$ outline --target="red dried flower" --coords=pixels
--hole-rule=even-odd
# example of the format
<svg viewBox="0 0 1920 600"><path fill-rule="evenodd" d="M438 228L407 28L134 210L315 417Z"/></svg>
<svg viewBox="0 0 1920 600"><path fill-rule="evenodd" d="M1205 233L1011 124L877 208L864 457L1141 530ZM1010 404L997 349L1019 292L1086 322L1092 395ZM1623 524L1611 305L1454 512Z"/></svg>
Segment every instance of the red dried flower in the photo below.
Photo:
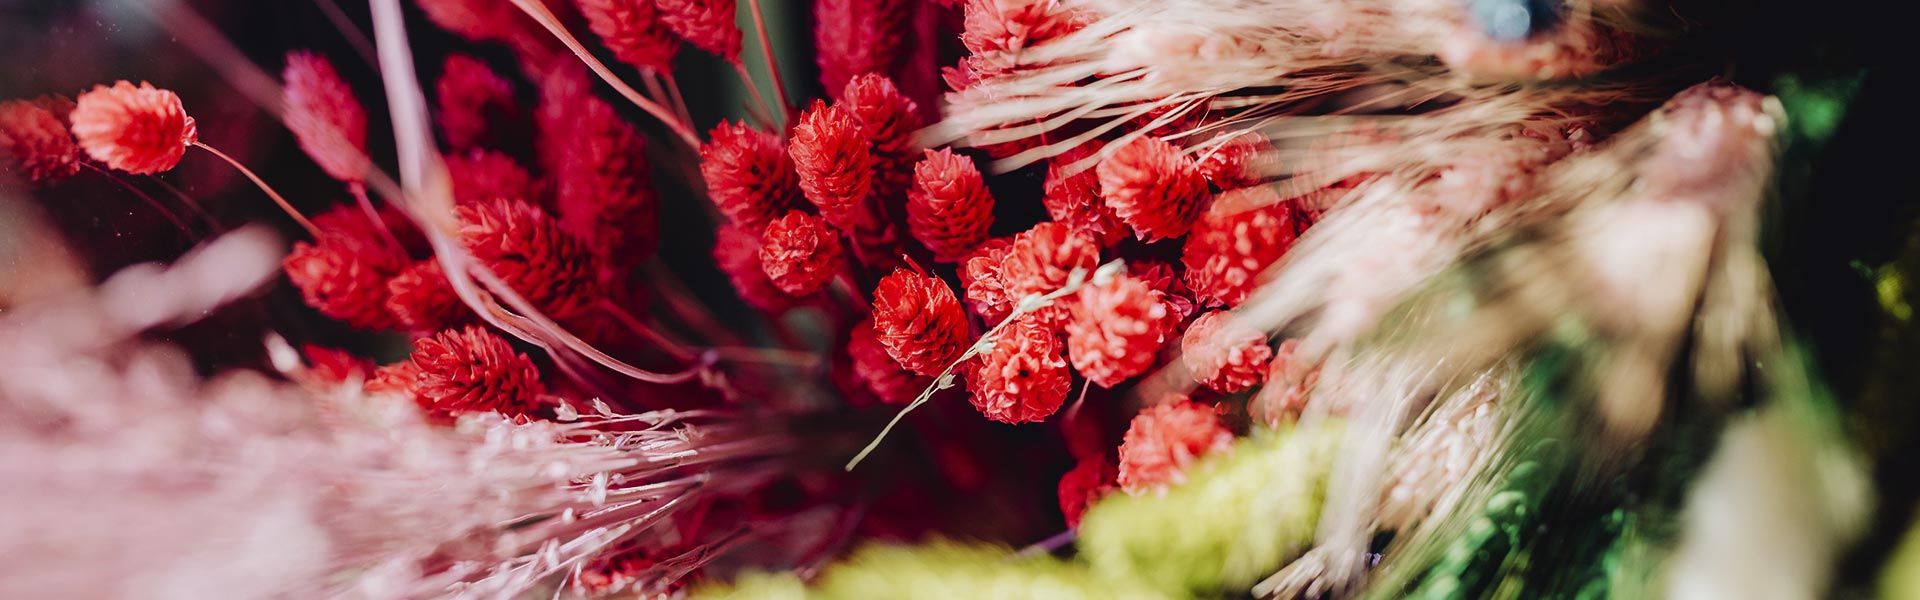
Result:
<svg viewBox="0 0 1920 600"><path fill-rule="evenodd" d="M890 404L908 404L934 382L931 377L919 375L902 367L890 354L877 337L873 320L869 319L856 324L851 331L848 346L848 352L852 359L852 370L869 390L883 402Z"/></svg>
<svg viewBox="0 0 1920 600"><path fill-rule="evenodd" d="M457 330L450 330L415 341L415 349L405 367L382 367L377 387L383 389L402 388L429 414L452 416L474 413L496 412L509 417L523 418L539 409L545 390L536 367L526 355L516 352L507 341L474 325Z"/></svg>
<svg viewBox="0 0 1920 600"><path fill-rule="evenodd" d="M887 73L902 54L903 36L910 7L910 0L819 0L814 3L814 34L817 64L820 70L820 84L830 93L843 90L850 79L865 73Z"/></svg>
<svg viewBox="0 0 1920 600"><path fill-rule="evenodd" d="M1099 180L1094 169L1089 165L1078 164L1098 152L1105 144L1095 140L1066 151L1050 160L1043 190L1042 200L1051 219L1092 235L1101 246L1111 246L1127 236L1128 230L1101 196ZM1077 166L1086 167L1068 176L1068 170Z"/></svg>
<svg viewBox="0 0 1920 600"><path fill-rule="evenodd" d="M1084 269L1089 277L1097 265L1100 251L1091 238L1060 223L1043 222L1016 236L1001 268L1001 281L1008 299L1016 305L1029 296L1049 294L1066 286L1074 269ZM1055 326L1064 321L1069 312L1063 304L1071 299L1063 299L1033 314L1046 326Z"/></svg>
<svg viewBox="0 0 1920 600"><path fill-rule="evenodd" d="M1013 424L1040 421L1058 411L1069 394L1072 383L1060 337L1032 316L1015 319L997 334L992 350L981 355L969 371L969 386L974 392L970 400L981 413L992 420Z"/></svg>
<svg viewBox="0 0 1920 600"><path fill-rule="evenodd" d="M0 182L15 181L26 183L44 183L73 175L80 168L79 149L66 125L56 113L32 102L16 100L0 103Z"/></svg>
<svg viewBox="0 0 1920 600"><path fill-rule="evenodd" d="M478 261L550 318L563 322L588 313L604 296L598 282L598 263L585 242L573 236L544 211L522 200L501 198L457 208L460 239Z"/></svg>
<svg viewBox="0 0 1920 600"><path fill-rule="evenodd" d="M857 117L851 110L839 105L828 105L818 100L801 116L793 131L790 149L804 196L817 207L828 222L843 229L852 229L855 211L871 192L874 160L871 145Z"/></svg>
<svg viewBox="0 0 1920 600"><path fill-rule="evenodd" d="M1102 196L1115 215L1133 229L1137 238L1149 241L1185 235L1203 208L1208 192L1207 184L1191 159L1182 155L1179 148L1159 138L1147 136L1135 139L1100 162L1096 169Z"/></svg>
<svg viewBox="0 0 1920 600"><path fill-rule="evenodd" d="M1211 305L1233 307L1242 303L1257 286L1262 273L1282 258L1295 242L1297 229L1293 210L1269 187L1261 186L1234 190L1222 195L1202 214L1185 243L1182 256L1186 281L1200 299Z"/></svg>
<svg viewBox="0 0 1920 600"><path fill-rule="evenodd" d="M606 266L619 269L650 256L656 246L657 209L650 168L645 159L645 138L629 123L620 118L609 103L588 93L577 98L569 129L546 132L548 141L561 146L561 162L550 172L556 184L556 205L559 218L570 233L588 243Z"/></svg>
<svg viewBox="0 0 1920 600"><path fill-rule="evenodd" d="M1168 307L1170 320L1174 329L1178 329L1177 325L1192 316L1197 307L1191 297L1192 293L1182 280L1181 276L1170 264L1155 260L1131 261L1127 264L1129 275L1142 281L1159 293L1161 302Z"/></svg>
<svg viewBox="0 0 1920 600"><path fill-rule="evenodd" d="M301 350L308 364L305 372L301 374L301 381L313 384L335 385L351 382L364 382L375 369L372 361L347 351L310 344L304 344Z"/></svg>
<svg viewBox="0 0 1920 600"><path fill-rule="evenodd" d="M138 85L122 80L110 87L98 86L80 96L71 115L72 132L88 155L112 168L135 174L154 174L172 169L184 155L186 147L197 141L197 130L194 120L186 114L177 95L144 82Z"/></svg>
<svg viewBox="0 0 1920 600"><path fill-rule="evenodd" d="M283 78L285 82L286 122L302 149L331 177L349 183L362 181L369 166L366 154L367 114L350 87L326 58L307 51L294 51L287 54Z"/></svg>
<svg viewBox="0 0 1920 600"><path fill-rule="evenodd" d="M721 225L717 233L713 256L720 269L727 274L739 297L750 305L767 312L778 313L794 305L794 299L772 283L761 266L760 254L762 245L758 233L733 224Z"/></svg>
<svg viewBox="0 0 1920 600"><path fill-rule="evenodd" d="M1224 191L1259 185L1264 181L1264 168L1259 164L1267 152L1272 150L1271 144L1258 134L1249 132L1242 134L1202 155L1197 162L1197 168L1216 189Z"/></svg>
<svg viewBox="0 0 1920 600"><path fill-rule="evenodd" d="M993 219L994 200L972 160L946 149L928 150L924 159L914 167L914 183L906 206L909 232L934 253L937 261L954 262L971 252L987 239Z"/></svg>
<svg viewBox="0 0 1920 600"><path fill-rule="evenodd" d="M769 279L781 290L792 296L807 296L821 289L838 274L842 266L843 255L837 235L824 219L799 211L791 211L782 217L770 221L761 238L760 264Z"/></svg>
<svg viewBox="0 0 1920 600"><path fill-rule="evenodd" d="M369 217L364 209L358 205L342 204L314 216L311 220L323 233L343 235L371 243L386 245L386 234L390 233L402 246L401 251L406 254L417 255L429 251L429 245L424 236L407 216L391 205L383 204L376 208L377 222Z"/></svg>
<svg viewBox="0 0 1920 600"><path fill-rule="evenodd" d="M1064 3L1053 0L968 0L964 7L964 30L960 37L967 49L976 55L1017 52L1028 47L1069 34L1082 28L1089 22L1086 15Z"/></svg>
<svg viewBox="0 0 1920 600"><path fill-rule="evenodd" d="M939 279L904 269L897 269L877 283L874 294L872 318L878 339L901 366L920 375L937 376L959 357L969 344L968 326L961 308L951 289Z"/></svg>
<svg viewBox="0 0 1920 600"><path fill-rule="evenodd" d="M1003 276L1003 267L1012 247L1012 237L989 239L962 261L958 274L961 285L973 310L989 323L997 323L1005 318L1014 308L1014 299L1007 293Z"/></svg>
<svg viewBox="0 0 1920 600"><path fill-rule="evenodd" d="M838 102L854 114L871 145L875 172L872 194L890 205L899 194L907 190L913 176L911 167L921 154L913 139L915 131L921 127L917 104L901 93L892 80L879 74L866 74L850 79Z"/></svg>
<svg viewBox="0 0 1920 600"><path fill-rule="evenodd" d="M1219 393L1228 394L1244 391L1264 381L1273 352L1262 332L1233 324L1231 316L1225 310L1203 314L1189 326L1182 340L1182 361L1198 382Z"/></svg>
<svg viewBox="0 0 1920 600"><path fill-rule="evenodd" d="M1120 463L1117 481L1123 491L1135 495L1185 482L1185 470L1206 455L1230 449L1234 435L1223 425L1210 407L1186 401L1179 401L1146 409L1132 419L1119 452Z"/></svg>
<svg viewBox="0 0 1920 600"><path fill-rule="evenodd" d="M732 62L739 62L742 33L736 23L736 9L735 0L654 0L659 20L671 31L695 46Z"/></svg>
<svg viewBox="0 0 1920 600"><path fill-rule="evenodd" d="M536 183L529 171L509 156L495 151L473 148L464 153L446 156L446 164L451 182L453 196L457 204L470 204L499 198L518 199L533 201L539 195Z"/></svg>
<svg viewBox="0 0 1920 600"><path fill-rule="evenodd" d="M653 0L576 0L576 4L587 20L589 27L613 53L616 58L634 67L661 72L670 71L673 58L679 49L680 41L666 25Z"/></svg>
<svg viewBox="0 0 1920 600"><path fill-rule="evenodd" d="M301 292L306 303L328 317L343 321L356 328L374 330L391 328L394 324L394 316L385 309L386 282L408 265L406 257L380 240L324 231L317 243L297 242L292 251L283 261L283 267L289 279Z"/></svg>
<svg viewBox="0 0 1920 600"><path fill-rule="evenodd" d="M760 229L770 220L792 208L798 195L798 180L784 142L775 134L735 122L722 122L711 131L709 141L701 147L701 172L707 184L709 195L720 212L733 222L747 228Z"/></svg>
<svg viewBox="0 0 1920 600"><path fill-rule="evenodd" d="M469 320L472 315L456 293L437 260L429 259L414 263L386 282L388 294L385 306L392 314L400 327L413 332L426 333L449 328Z"/></svg>
<svg viewBox="0 0 1920 600"><path fill-rule="evenodd" d="M1161 346L1167 341L1171 324L1168 308L1160 301L1160 294L1141 281L1125 275L1099 285L1090 285L1077 292L1077 302L1070 303L1071 317L1065 325L1069 355L1074 368L1090 381L1104 387L1112 387L1151 368Z"/></svg>
<svg viewBox="0 0 1920 600"><path fill-rule="evenodd" d="M475 147L489 136L490 124L518 121L521 110L514 97L511 83L482 62L468 55L455 53L448 56L436 85L436 110L433 116L449 148L458 151Z"/></svg>
<svg viewBox="0 0 1920 600"><path fill-rule="evenodd" d="M1058 502L1068 527L1075 528L1090 505L1114 490L1117 471L1113 463L1104 457L1094 456L1082 459L1062 477L1057 486Z"/></svg>

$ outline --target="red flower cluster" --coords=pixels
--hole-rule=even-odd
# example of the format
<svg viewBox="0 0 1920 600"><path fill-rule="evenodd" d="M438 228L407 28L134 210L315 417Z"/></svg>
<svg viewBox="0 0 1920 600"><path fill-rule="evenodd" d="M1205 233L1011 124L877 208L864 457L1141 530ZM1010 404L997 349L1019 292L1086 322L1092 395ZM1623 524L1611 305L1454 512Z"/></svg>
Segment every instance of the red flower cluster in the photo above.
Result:
<svg viewBox="0 0 1920 600"><path fill-rule="evenodd" d="M1186 282L1202 300L1216 306L1236 307L1258 286L1260 275L1283 256L1295 242L1297 224L1293 207L1270 188L1254 187L1235 190L1223 195L1210 206L1195 225L1185 244L1182 261L1186 267Z"/></svg>
<svg viewBox="0 0 1920 600"><path fill-rule="evenodd" d="M792 296L807 296L820 290L841 271L843 257L839 239L833 228L823 219L800 211L792 211L770 222L761 240L760 264L768 279L781 290Z"/></svg>
<svg viewBox="0 0 1920 600"><path fill-rule="evenodd" d="M742 35L735 22L735 0L655 0L654 5L661 23L678 36L697 47L732 62L738 62Z"/></svg>
<svg viewBox="0 0 1920 600"><path fill-rule="evenodd" d="M1002 264L999 278L1008 299L1016 305L1028 297L1051 293L1066 286L1075 270L1082 270L1089 278L1098 261L1099 249L1092 239L1059 223L1044 222L1016 236ZM1067 314L1064 304L1056 303L1035 313L1042 323L1053 326L1062 322Z"/></svg>
<svg viewBox="0 0 1920 600"><path fill-rule="evenodd" d="M927 151L926 156L914 169L914 184L906 204L909 231L942 262L954 262L970 253L987 239L993 217L994 199L986 188L983 178L971 160L945 149Z"/></svg>
<svg viewBox="0 0 1920 600"><path fill-rule="evenodd" d="M506 416L524 418L538 411L544 403L545 388L538 376L538 370L526 355L518 353L502 338L476 326L451 330L418 340L409 361L380 368L369 386L372 391L401 393L411 398L430 414L449 416L480 412L496 412Z"/></svg>
<svg viewBox="0 0 1920 600"><path fill-rule="evenodd" d="M1104 387L1112 387L1127 379L1145 372L1155 361L1158 351L1166 341L1175 319L1161 299L1162 294L1141 281L1129 276L1119 276L1103 284L1091 285L1077 292L1077 302L1071 304L1072 316L1065 324L1069 354L1074 368L1090 381Z"/></svg>
<svg viewBox="0 0 1920 600"><path fill-rule="evenodd" d="M756 230L764 228L767 222L793 208L799 188L794 165L781 138L771 133L739 123L722 122L711 131L708 142L701 147L701 172L708 188L709 197L723 215L740 226Z"/></svg>
<svg viewBox="0 0 1920 600"><path fill-rule="evenodd" d="M1117 481L1121 489L1129 494L1138 495L1184 482L1186 469L1206 455L1226 450L1232 445L1233 433L1222 425L1211 407L1186 401L1179 401L1146 409L1133 418L1119 451L1120 460Z"/></svg>
<svg viewBox="0 0 1920 600"><path fill-rule="evenodd" d="M1263 383L1273 353L1262 332L1235 326L1227 312L1212 312L1203 315L1190 325L1182 340L1182 360L1198 382L1219 393L1236 393Z"/></svg>
<svg viewBox="0 0 1920 600"><path fill-rule="evenodd" d="M1019 318L1001 330L994 341L992 349L979 357L969 373L968 385L974 393L971 399L973 406L989 419L1012 424L1041 421L1058 411L1070 392L1071 382L1063 345L1057 334L1032 317Z"/></svg>
<svg viewBox="0 0 1920 600"><path fill-rule="evenodd" d="M843 90L855 76L870 73L887 73L898 58L904 41L902 35L912 3L908 0L821 0L814 3L816 63L819 68L821 86L830 93Z"/></svg>
<svg viewBox="0 0 1920 600"><path fill-rule="evenodd" d="M1179 148L1157 137L1145 136L1122 146L1098 165L1097 172L1103 198L1116 216L1128 225L1139 239L1150 241L1185 235L1204 207L1208 194L1206 181L1190 157L1184 156Z"/></svg>
<svg viewBox="0 0 1920 600"><path fill-rule="evenodd" d="M669 30L656 8L654 0L576 0L577 6L587 21L590 28L613 53L618 60L638 68L662 72L670 70L673 57L677 54L680 43L674 32Z"/></svg>
<svg viewBox="0 0 1920 600"><path fill-rule="evenodd" d="M386 282L407 267L407 258L396 249L384 246L380 240L334 231L313 242L297 242L292 251L282 262L289 279L301 292L305 302L325 315L358 328L374 330L392 328L396 323L379 292L386 289Z"/></svg>
<svg viewBox="0 0 1920 600"><path fill-rule="evenodd" d="M932 377L917 374L903 367L880 340L873 320L869 319L856 325L851 329L847 349L852 361L852 368L857 378L876 396L883 402L889 404L906 404L913 400L933 383Z"/></svg>
<svg viewBox="0 0 1920 600"><path fill-rule="evenodd" d="M435 86L436 106L433 116L448 147L454 151L466 150L481 145L489 134L489 123L517 121L521 116L521 109L515 99L511 83L482 62L468 55L455 53L448 56Z"/></svg>
<svg viewBox="0 0 1920 600"><path fill-rule="evenodd" d="M798 174L799 184L805 196L829 222L840 228L851 229L857 210L872 190L875 165L873 146L856 114L844 106L816 101L801 117L793 132L791 154Z"/></svg>
<svg viewBox="0 0 1920 600"><path fill-rule="evenodd" d="M963 312L951 289L939 279L900 268L880 281L874 293L872 320L876 337L895 361L903 368L920 375L937 376L963 353L969 344L967 326Z"/></svg>
<svg viewBox="0 0 1920 600"><path fill-rule="evenodd" d="M540 197L542 193L533 175L511 157L496 151L476 148L462 154L455 154L445 158L454 198L457 204L472 204L501 198L530 200Z"/></svg>
<svg viewBox="0 0 1920 600"><path fill-rule="evenodd" d="M136 174L154 174L170 170L183 158L186 147L198 140L197 128L193 119L186 114L178 96L171 91L156 88L144 81L137 86L127 81L118 81L111 87L99 86L79 96L70 118L73 134L88 155L112 168Z"/></svg>
<svg viewBox="0 0 1920 600"><path fill-rule="evenodd" d="M20 100L0 102L0 182L13 181L28 183L39 183L52 181L73 175L80 169L79 149L61 116L38 103Z"/></svg>
<svg viewBox="0 0 1920 600"><path fill-rule="evenodd" d="M347 83L343 80L331 62L311 52L295 51L287 54L283 77L285 81L286 121L304 151L330 176L343 182L354 183L364 180L369 165L366 156L367 114Z"/></svg>
<svg viewBox="0 0 1920 600"><path fill-rule="evenodd" d="M604 290L600 284L598 263L586 243L562 228L561 224L539 208L521 200L500 198L458 208L460 239L479 262L550 318L563 322L585 315L604 298Z"/></svg>

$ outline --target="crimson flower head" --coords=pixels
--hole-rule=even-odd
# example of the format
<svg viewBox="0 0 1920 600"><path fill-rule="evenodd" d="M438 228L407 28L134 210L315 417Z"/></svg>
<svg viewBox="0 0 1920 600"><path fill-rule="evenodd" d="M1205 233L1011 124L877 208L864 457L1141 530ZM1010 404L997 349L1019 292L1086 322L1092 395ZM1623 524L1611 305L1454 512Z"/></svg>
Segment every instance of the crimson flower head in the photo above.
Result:
<svg viewBox="0 0 1920 600"><path fill-rule="evenodd" d="M42 183L73 175L80 168L79 149L66 125L55 112L32 102L15 100L0 103L0 183L11 180L28 183Z"/></svg>
<svg viewBox="0 0 1920 600"><path fill-rule="evenodd" d="M1230 394L1246 390L1264 381L1273 352L1262 332L1233 324L1227 312L1217 311L1202 315L1190 325L1182 340L1182 360L1198 382L1217 392Z"/></svg>
<svg viewBox="0 0 1920 600"><path fill-rule="evenodd" d="M385 306L400 327L413 332L426 333L449 328L468 320L471 315L455 291L438 261L431 258L413 263L386 282L388 294Z"/></svg>
<svg viewBox="0 0 1920 600"><path fill-rule="evenodd" d="M1269 187L1259 186L1234 190L1222 195L1203 213L1185 242L1182 259L1186 267L1185 280L1200 299L1216 306L1237 307L1257 287L1261 274L1284 256L1296 240L1297 223L1291 206Z"/></svg>
<svg viewBox="0 0 1920 600"><path fill-rule="evenodd" d="M1233 434L1222 424L1211 407L1183 400L1146 409L1132 419L1119 452L1120 463L1117 480L1122 490L1130 494L1138 495L1184 482L1186 470L1204 456L1229 449L1233 442Z"/></svg>
<svg viewBox="0 0 1920 600"><path fill-rule="evenodd" d="M449 148L457 151L472 148L488 137L491 123L513 121L519 119L520 109L513 95L511 83L482 62L468 55L455 53L448 56L436 84L436 110L433 116Z"/></svg>
<svg viewBox="0 0 1920 600"><path fill-rule="evenodd" d="M853 112L841 105L829 105L817 100L801 117L793 130L790 151L804 196L819 209L822 216L836 227L849 230L853 228L856 211L870 193L873 185L874 160L871 144Z"/></svg>
<svg viewBox="0 0 1920 600"><path fill-rule="evenodd" d="M366 155L367 117L365 110L329 60L312 52L297 51L288 53L284 72L287 123L302 148L331 178L350 183L362 181L369 166Z"/></svg>
<svg viewBox="0 0 1920 600"><path fill-rule="evenodd" d="M471 413L496 412L509 417L525 417L540 408L545 390L536 367L526 355L516 352L506 340L479 327L469 326L458 330L450 330L418 340L408 362L383 367L376 377L378 388L405 392L430 414L455 417Z"/></svg>
<svg viewBox="0 0 1920 600"><path fill-rule="evenodd" d="M653 0L659 19L667 28L696 47L732 62L739 62L742 33L736 23L736 0Z"/></svg>
<svg viewBox="0 0 1920 600"><path fill-rule="evenodd" d="M513 158L495 151L474 148L464 153L457 153L446 157L445 161L452 186L452 193L457 204L471 204L499 198L532 199L539 195L539 189L532 175Z"/></svg>
<svg viewBox="0 0 1920 600"><path fill-rule="evenodd" d="M971 403L988 419L1011 424L1041 421L1058 411L1070 392L1071 380L1063 345L1057 334L1030 315L1015 319L997 334L991 350L979 356L969 373L969 387L973 392Z"/></svg>
<svg viewBox="0 0 1920 600"><path fill-rule="evenodd" d="M1143 136L1125 145L1100 162L1096 170L1103 197L1116 216L1133 229L1138 239L1151 241L1185 235L1203 208L1208 194L1207 183L1192 159L1183 155L1178 147L1158 137Z"/></svg>
<svg viewBox="0 0 1920 600"><path fill-rule="evenodd" d="M1263 182L1265 173L1259 164L1264 154L1272 149L1271 143L1254 133L1243 133L1202 156L1197 164L1198 169L1216 188L1223 191L1255 186Z"/></svg>
<svg viewBox="0 0 1920 600"><path fill-rule="evenodd" d="M1102 198L1100 184L1094 169L1089 166L1069 175L1069 169L1076 167L1078 163L1098 152L1104 144L1096 140L1064 152L1050 160L1043 188L1042 201L1051 219L1063 223L1090 234L1103 246L1113 245L1125 237L1128 230Z"/></svg>
<svg viewBox="0 0 1920 600"><path fill-rule="evenodd" d="M852 361L852 370L857 377L874 395L887 404L908 404L933 383L932 378L914 373L901 366L877 337L874 322L870 319L855 325L851 331L847 349Z"/></svg>
<svg viewBox="0 0 1920 600"><path fill-rule="evenodd" d="M912 166L921 154L912 137L922 125L915 102L901 93L892 80L882 75L870 73L856 77L849 81L839 100L855 116L871 145L874 162L874 194L884 201L890 202L907 189L913 175Z"/></svg>
<svg viewBox="0 0 1920 600"><path fill-rule="evenodd" d="M501 198L457 208L460 239L478 261L550 318L563 322L587 314L604 295L598 284L598 263L586 243L564 230L559 222L540 209L522 200Z"/></svg>
<svg viewBox="0 0 1920 600"><path fill-rule="evenodd" d="M88 155L112 168L140 175L147 175L168 171L178 164L188 146L197 141L197 130L194 120L186 114L178 96L171 91L157 88L144 81L138 85L122 80L110 87L98 86L80 95L70 116L73 134Z"/></svg>
<svg viewBox="0 0 1920 600"><path fill-rule="evenodd" d="M388 280L406 267L406 257L380 240L329 230L313 243L298 241L292 251L283 261L283 267L289 279L301 292L306 303L325 315L361 329L375 330L391 328L395 324L393 316L385 307Z"/></svg>
<svg viewBox="0 0 1920 600"><path fill-rule="evenodd" d="M722 122L711 131L710 140L701 146L701 171L711 197L718 210L732 222L751 229L763 229L767 221L783 214L795 204L799 189L793 163L782 140L776 134L735 122Z"/></svg>
<svg viewBox="0 0 1920 600"><path fill-rule="evenodd" d="M1143 373L1151 367L1161 346L1166 342L1173 321L1169 318L1169 309L1160 299L1161 294L1142 281L1129 276L1119 276L1102 284L1086 286L1076 294L1077 302L1070 304L1072 315L1065 325L1069 355L1074 368L1090 381L1104 387L1112 387L1127 379Z"/></svg>
<svg viewBox="0 0 1920 600"><path fill-rule="evenodd" d="M1001 237L988 240L961 261L958 275L968 301L976 313L990 323L997 323L1005 318L1014 308L1014 301L1006 290L1003 274L1003 266L1014 242L1012 237Z"/></svg>
<svg viewBox="0 0 1920 600"><path fill-rule="evenodd" d="M1073 469L1069 470L1060 480L1057 487L1058 501L1068 527L1077 527L1088 506L1115 490L1116 466L1105 456L1095 455L1081 458Z"/></svg>
<svg viewBox="0 0 1920 600"><path fill-rule="evenodd" d="M875 288L872 318L877 339L901 366L920 375L937 376L961 355L970 343L964 314L952 290L940 279L904 269L897 270L881 279Z"/></svg>
<svg viewBox="0 0 1920 600"><path fill-rule="evenodd" d="M763 311L778 313L794 305L794 298L788 295L771 281L761 266L760 254L762 246L758 231L750 231L739 225L725 224L717 231L713 257L717 265L728 277L739 297L750 305Z"/></svg>
<svg viewBox="0 0 1920 600"><path fill-rule="evenodd" d="M1033 45L1063 36L1083 28L1089 20L1087 16L1070 4L1051 0L968 0L964 7L964 29L960 39L968 50L977 55L1017 52Z"/></svg>
<svg viewBox="0 0 1920 600"><path fill-rule="evenodd" d="M1007 299L1016 305L1029 296L1049 294L1065 287L1073 271L1081 268L1089 277L1097 265L1099 249L1090 237L1063 224L1054 222L1043 222L1016 236L1001 269L1001 280ZM1034 313L1044 323L1051 326L1060 324L1068 314L1064 305L1058 303Z"/></svg>
<svg viewBox="0 0 1920 600"><path fill-rule="evenodd" d="M971 160L945 149L927 151L926 156L914 169L914 184L909 194L906 208L910 233L935 254L936 260L953 263L971 252L987 239L993 218L994 199L987 189L982 176Z"/></svg>
<svg viewBox="0 0 1920 600"><path fill-rule="evenodd" d="M590 28L613 53L616 58L634 67L661 72L668 71L681 42L662 20L654 0L576 0L576 4L586 19Z"/></svg>
<svg viewBox="0 0 1920 600"><path fill-rule="evenodd" d="M561 160L551 171L556 185L556 204L560 220L569 232L590 245L604 264L631 264L652 253L657 241L657 205L649 164L645 159L645 139L631 124L620 118L611 105L590 93L579 96L568 129L545 132L548 143L559 145Z"/></svg>
<svg viewBox="0 0 1920 600"><path fill-rule="evenodd" d="M416 0L416 3L429 19L442 28L471 41L482 41L503 38L511 33L520 14L510 1L482 0Z"/></svg>
<svg viewBox="0 0 1920 600"><path fill-rule="evenodd" d="M848 82L858 75L889 72L902 52L906 19L914 2L910 0L820 0L813 3L816 58L822 88L831 93L843 90Z"/></svg>
<svg viewBox="0 0 1920 600"><path fill-rule="evenodd" d="M770 222L761 238L760 262L762 269L775 286L792 296L807 296L821 289L839 273L844 259L837 233L824 219L796 210Z"/></svg>

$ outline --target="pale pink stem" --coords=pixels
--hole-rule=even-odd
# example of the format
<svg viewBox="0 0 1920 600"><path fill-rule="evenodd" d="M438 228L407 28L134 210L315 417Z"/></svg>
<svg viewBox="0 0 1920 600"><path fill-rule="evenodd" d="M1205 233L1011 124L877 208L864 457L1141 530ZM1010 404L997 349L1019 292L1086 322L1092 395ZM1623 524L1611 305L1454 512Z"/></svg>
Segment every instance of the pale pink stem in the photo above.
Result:
<svg viewBox="0 0 1920 600"><path fill-rule="evenodd" d="M662 122L690 147L698 148L700 144L698 135L693 132L690 124L682 120L661 105L648 99L616 76L603 62L593 56L587 48L565 29L556 16L537 0L512 0L513 4L543 26L604 81L632 103Z"/></svg>
<svg viewBox="0 0 1920 600"><path fill-rule="evenodd" d="M652 342L681 362L695 362L697 355L683 345L664 334L646 325L631 314L610 301L603 300L599 303L602 310L623 324L627 328Z"/></svg>
<svg viewBox="0 0 1920 600"><path fill-rule="evenodd" d="M236 160L224 153L200 141L193 141L192 145L208 152L228 163L251 181L274 201L294 220L299 224L316 240L321 237L321 232L315 225L296 209L283 197L253 172Z"/></svg>
<svg viewBox="0 0 1920 600"><path fill-rule="evenodd" d="M214 232L224 232L228 230L218 220L215 216L208 211L198 202L176 187L157 177L149 179L166 190L196 215L207 221Z"/></svg>
<svg viewBox="0 0 1920 600"><path fill-rule="evenodd" d="M677 82L677 76L671 72L665 72L662 77L667 88L668 96L672 103L674 108L685 122L692 123L688 106Z"/></svg>
<svg viewBox="0 0 1920 600"><path fill-rule="evenodd" d="M353 182L348 185L350 192L355 198L360 208L368 218L385 241L397 252L405 254L405 248L380 215L377 209L368 196L364 184L360 182Z"/></svg>

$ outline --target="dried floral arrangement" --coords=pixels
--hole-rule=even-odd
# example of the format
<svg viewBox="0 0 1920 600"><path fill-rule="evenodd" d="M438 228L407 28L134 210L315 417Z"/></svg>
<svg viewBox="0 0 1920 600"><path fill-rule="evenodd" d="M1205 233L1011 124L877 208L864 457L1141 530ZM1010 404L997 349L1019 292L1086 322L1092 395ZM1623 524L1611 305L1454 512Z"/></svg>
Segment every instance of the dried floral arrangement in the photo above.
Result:
<svg viewBox="0 0 1920 600"><path fill-rule="evenodd" d="M1884 315L1866 376L1841 399L1786 317L1765 246L1802 169L1834 136L1861 86L1858 70L1785 71L1762 91L1727 72L1741 11L1712 2L1637 0L1001 0L373 0L362 8L315 0L351 53L282 46L277 65L248 58L199 2L128 0L114 9L169 33L239 97L285 127L315 182L279 185L256 136L196 110L205 101L164 82L121 79L0 101L0 254L14 262L0 304L0 590L19 597L718 598L1729 598L1918 593L1920 544L1908 540L1897 558L1848 558L1889 548L1907 524L1883 481L1916 418L1898 399L1920 328L1910 325L1917 243L1866 269ZM98 278L57 219L84 184L138 200L197 248ZM218 329L216 347L256 358L238 367L165 335L234 306L291 302L306 313ZM241 225L181 181L196 155L245 180L247 201L284 213ZM735 118L721 118L689 81L734 85ZM809 53L775 49L796 14Z"/></svg>

